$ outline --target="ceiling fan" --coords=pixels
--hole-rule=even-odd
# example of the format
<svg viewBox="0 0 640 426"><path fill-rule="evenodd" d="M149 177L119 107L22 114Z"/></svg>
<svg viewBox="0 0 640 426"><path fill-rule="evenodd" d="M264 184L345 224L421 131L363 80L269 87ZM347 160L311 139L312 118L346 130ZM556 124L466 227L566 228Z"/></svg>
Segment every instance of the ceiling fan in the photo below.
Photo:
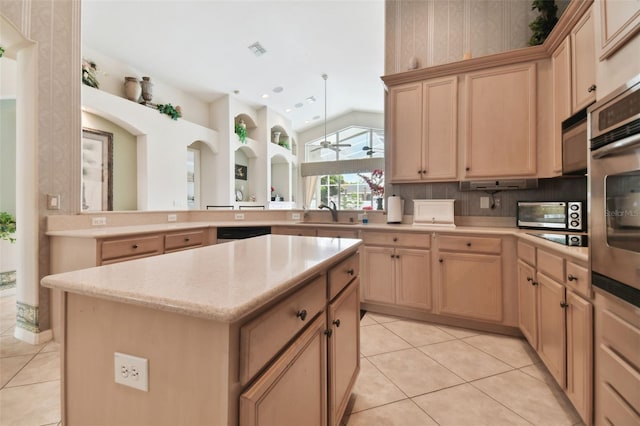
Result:
<svg viewBox="0 0 640 426"><path fill-rule="evenodd" d="M311 150L311 152L317 151L326 148L334 150L335 152L339 152L341 147L351 147L351 144L341 143L332 143L327 140L327 78L328 78L327 74L321 74L324 81L324 95L325 100L324 109L324 140L320 142L318 147Z"/></svg>
<svg viewBox="0 0 640 426"><path fill-rule="evenodd" d="M363 146L361 150L366 151L366 155L371 157L372 155L373 157L374 153L380 153L384 151L380 150L377 150L375 149L371 146Z"/></svg>

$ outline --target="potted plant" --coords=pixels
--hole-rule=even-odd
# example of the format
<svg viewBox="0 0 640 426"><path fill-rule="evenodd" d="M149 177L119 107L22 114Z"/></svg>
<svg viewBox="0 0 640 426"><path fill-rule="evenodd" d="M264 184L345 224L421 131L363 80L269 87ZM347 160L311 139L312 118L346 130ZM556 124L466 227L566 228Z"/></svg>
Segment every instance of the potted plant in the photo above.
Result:
<svg viewBox="0 0 640 426"><path fill-rule="evenodd" d="M235 132L238 136L241 143L246 143L247 135L247 131L246 126L243 126L242 123L236 123L235 126Z"/></svg>
<svg viewBox="0 0 640 426"><path fill-rule="evenodd" d="M4 240L14 243L15 239L14 235L16 231L16 221L14 217L10 214L6 212L0 212L0 240Z"/></svg>
<svg viewBox="0 0 640 426"><path fill-rule="evenodd" d="M158 110L160 113L168 115L171 119L176 120L181 116L181 114L178 108L179 107L174 107L169 103L167 104L157 104L156 106Z"/></svg>
<svg viewBox="0 0 640 426"><path fill-rule="evenodd" d="M540 14L531 22L529 26L533 33L529 41L529 46L534 46L542 44L554 27L558 20L557 15L557 7L554 0L533 0L531 10L537 9Z"/></svg>

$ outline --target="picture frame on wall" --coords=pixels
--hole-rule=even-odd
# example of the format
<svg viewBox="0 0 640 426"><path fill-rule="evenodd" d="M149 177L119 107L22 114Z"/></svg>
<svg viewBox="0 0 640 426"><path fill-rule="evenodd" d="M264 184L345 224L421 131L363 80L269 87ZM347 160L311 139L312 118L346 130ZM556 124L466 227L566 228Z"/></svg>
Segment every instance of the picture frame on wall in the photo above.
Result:
<svg viewBox="0 0 640 426"><path fill-rule="evenodd" d="M235 179L240 180L247 180L247 166L236 164L235 167Z"/></svg>
<svg viewBox="0 0 640 426"><path fill-rule="evenodd" d="M113 134L99 130L82 128L82 211L113 211Z"/></svg>

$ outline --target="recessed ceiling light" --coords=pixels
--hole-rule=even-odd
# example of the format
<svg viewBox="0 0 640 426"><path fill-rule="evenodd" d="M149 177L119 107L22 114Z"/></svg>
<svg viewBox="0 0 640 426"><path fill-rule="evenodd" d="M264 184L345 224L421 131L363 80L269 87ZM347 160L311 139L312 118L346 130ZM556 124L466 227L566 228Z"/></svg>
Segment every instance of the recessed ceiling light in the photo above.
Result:
<svg viewBox="0 0 640 426"><path fill-rule="evenodd" d="M305 120L305 124L308 124L310 121L309 120Z"/></svg>
<svg viewBox="0 0 640 426"><path fill-rule="evenodd" d="M281 86L276 86L278 87L273 88L273 92L276 93L280 93L285 89Z"/></svg>
<svg viewBox="0 0 640 426"><path fill-rule="evenodd" d="M285 112L287 112L287 113L292 111L292 108L287 108L286 107Z"/></svg>
<svg viewBox="0 0 640 426"><path fill-rule="evenodd" d="M259 56L263 55L266 51L262 45L257 41L256 42L249 46L248 47L254 55Z"/></svg>
<svg viewBox="0 0 640 426"><path fill-rule="evenodd" d="M294 105L296 108L300 108L304 106L304 104L302 103L297 103Z"/></svg>
<svg viewBox="0 0 640 426"><path fill-rule="evenodd" d="M262 94L261 96L264 100L265 99L269 98L269 95L265 93L266 94Z"/></svg>
<svg viewBox="0 0 640 426"><path fill-rule="evenodd" d="M313 96L309 96L311 97L307 97L306 100L307 102L312 103L316 102L316 98Z"/></svg>

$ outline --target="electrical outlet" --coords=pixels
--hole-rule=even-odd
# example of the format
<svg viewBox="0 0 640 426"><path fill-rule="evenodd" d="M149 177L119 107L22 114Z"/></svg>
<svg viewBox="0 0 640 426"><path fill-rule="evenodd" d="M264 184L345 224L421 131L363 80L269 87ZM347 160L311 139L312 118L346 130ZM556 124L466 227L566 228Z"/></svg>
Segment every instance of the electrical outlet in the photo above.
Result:
<svg viewBox="0 0 640 426"><path fill-rule="evenodd" d="M235 216L235 220L244 220L245 217L243 213L236 213Z"/></svg>
<svg viewBox="0 0 640 426"><path fill-rule="evenodd" d="M168 214L168 222L176 222L177 220L177 214Z"/></svg>
<svg viewBox="0 0 640 426"><path fill-rule="evenodd" d="M501 199L499 198L494 198L494 206L495 208L499 208L501 205Z"/></svg>
<svg viewBox="0 0 640 426"><path fill-rule="evenodd" d="M486 209L490 207L489 202L489 197L480 197L480 208L482 209Z"/></svg>
<svg viewBox="0 0 640 426"><path fill-rule="evenodd" d="M300 220L300 213L292 213L292 220Z"/></svg>
<svg viewBox="0 0 640 426"><path fill-rule="evenodd" d="M148 359L126 354L115 352L114 355L114 364L115 382L127 386L147 392L149 387L148 363Z"/></svg>
<svg viewBox="0 0 640 426"><path fill-rule="evenodd" d="M50 210L59 210L60 208L60 195L58 194L47 194L47 208Z"/></svg>
<svg viewBox="0 0 640 426"><path fill-rule="evenodd" d="M107 222L106 217L93 217L92 220L92 226L102 226L107 224Z"/></svg>

